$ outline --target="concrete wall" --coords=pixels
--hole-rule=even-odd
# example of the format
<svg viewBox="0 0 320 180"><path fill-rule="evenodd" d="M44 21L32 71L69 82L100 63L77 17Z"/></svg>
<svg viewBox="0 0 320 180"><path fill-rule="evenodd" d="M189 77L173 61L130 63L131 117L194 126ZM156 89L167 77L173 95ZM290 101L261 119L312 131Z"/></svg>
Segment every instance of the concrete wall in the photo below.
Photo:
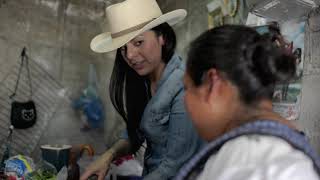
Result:
<svg viewBox="0 0 320 180"><path fill-rule="evenodd" d="M305 52L304 67L302 83L302 91L301 108L301 112L299 120L297 121L297 125L305 131L310 138L312 143L320 154L320 110L320 94L319 96L320 88L320 51L319 53L320 45L320 14L319 14L312 16L309 20L310 26L306 25L305 42ZM313 29L319 31L314 33Z"/></svg>
<svg viewBox="0 0 320 180"><path fill-rule="evenodd" d="M117 128L122 128L118 124L117 118L109 99L108 92L108 85L113 63L113 54L97 54L92 52L89 47L89 43L94 36L102 32L103 26L104 10L106 2L99 0L94 1L58 0L10 0L1 5L0 12L0 56L1 70L5 71L9 73L11 68L18 60L19 54L23 46L27 46L27 51L30 57L34 60L57 81L58 81L67 92L64 100L50 121L39 142L39 145L48 143L55 144L65 143L70 144L90 143L98 153L104 151L106 147L116 139ZM77 97L81 94L87 83L88 69L90 62L96 66L98 81L98 91L105 105L106 117L104 130L93 130L86 132L81 132L82 122L79 115L70 106L71 100ZM36 156L39 154L39 148L36 148L33 155ZM5 73L0 75L5 77Z"/></svg>
<svg viewBox="0 0 320 180"><path fill-rule="evenodd" d="M208 25L208 21L206 5L207 0L199 0L195 1L189 0L175 0L177 1L169 0L158 0L159 5L163 12L163 13L168 12L172 10L179 9L186 9L188 14L185 20L173 26L177 36L177 52L184 58L186 57L186 53L188 49L188 45L196 36L200 35L203 31L207 29Z"/></svg>

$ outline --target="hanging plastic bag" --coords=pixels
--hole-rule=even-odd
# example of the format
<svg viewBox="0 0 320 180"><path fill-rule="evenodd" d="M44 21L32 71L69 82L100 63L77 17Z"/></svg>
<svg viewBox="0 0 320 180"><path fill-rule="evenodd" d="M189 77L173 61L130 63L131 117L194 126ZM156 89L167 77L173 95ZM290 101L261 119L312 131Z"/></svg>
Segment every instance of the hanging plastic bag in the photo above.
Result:
<svg viewBox="0 0 320 180"><path fill-rule="evenodd" d="M100 127L102 122L104 118L103 107L101 100L97 98L93 98L95 99L91 99L85 106L83 110L87 118L88 122L90 126L91 127L96 128Z"/></svg>
<svg viewBox="0 0 320 180"><path fill-rule="evenodd" d="M85 116L84 128L82 129L93 128L99 128L103 126L103 121L105 117L103 104L97 93L97 81L96 72L95 68L93 64L90 64L89 68L88 79L88 86L84 89L82 94L79 98L74 100L72 104L73 108L77 110L80 110Z"/></svg>

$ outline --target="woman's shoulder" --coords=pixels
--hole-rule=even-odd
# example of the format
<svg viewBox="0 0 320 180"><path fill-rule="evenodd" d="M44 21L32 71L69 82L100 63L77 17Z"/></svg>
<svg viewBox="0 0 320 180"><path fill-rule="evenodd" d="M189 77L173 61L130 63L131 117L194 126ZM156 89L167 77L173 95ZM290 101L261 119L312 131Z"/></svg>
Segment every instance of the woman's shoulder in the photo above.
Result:
<svg viewBox="0 0 320 180"><path fill-rule="evenodd" d="M240 153L244 154L251 159L247 159L246 162L250 160L257 163L271 160L274 158L287 154L291 154L295 156L299 156L301 155L305 156L304 153L298 150L293 147L286 141L281 138L275 136L256 134L251 134L247 135L243 135L235 138L227 142L223 145L219 151L222 155L225 150L234 154Z"/></svg>
<svg viewBox="0 0 320 180"><path fill-rule="evenodd" d="M210 157L206 163L205 168L199 179L203 179L205 177L216 174L215 177L230 177L224 180L228 180L241 175L241 173L244 177L239 179L265 179L263 178L272 179L278 179L277 177L281 177L282 173L284 178L280 178L280 180L297 177L311 177L309 179L319 179L313 167L312 160L302 152L294 148L286 141L278 137L265 135L252 134L250 135L243 135L227 142L221 147L219 151Z"/></svg>
<svg viewBox="0 0 320 180"><path fill-rule="evenodd" d="M160 87L158 88L162 89L159 91L169 91L175 93L176 93L182 90L183 88L183 79L185 71L185 66L182 60L178 59L174 59L175 62L176 63L168 65L171 67L166 67L166 71L164 75L163 81L162 81L159 83Z"/></svg>

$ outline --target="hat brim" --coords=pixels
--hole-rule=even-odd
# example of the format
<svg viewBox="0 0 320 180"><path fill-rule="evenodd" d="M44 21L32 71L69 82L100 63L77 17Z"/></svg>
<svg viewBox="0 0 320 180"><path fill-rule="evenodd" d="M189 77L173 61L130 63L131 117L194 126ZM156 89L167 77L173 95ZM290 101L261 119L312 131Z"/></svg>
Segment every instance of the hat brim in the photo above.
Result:
<svg viewBox="0 0 320 180"><path fill-rule="evenodd" d="M172 11L162 15L155 19L150 22L140 29L115 38L111 38L111 32L108 32L102 33L98 35L93 38L90 44L90 47L94 52L101 53L109 52L115 50L128 42L138 35L159 25L166 22L170 25L173 25L181 21L185 18L187 14L186 10L182 9L179 9Z"/></svg>

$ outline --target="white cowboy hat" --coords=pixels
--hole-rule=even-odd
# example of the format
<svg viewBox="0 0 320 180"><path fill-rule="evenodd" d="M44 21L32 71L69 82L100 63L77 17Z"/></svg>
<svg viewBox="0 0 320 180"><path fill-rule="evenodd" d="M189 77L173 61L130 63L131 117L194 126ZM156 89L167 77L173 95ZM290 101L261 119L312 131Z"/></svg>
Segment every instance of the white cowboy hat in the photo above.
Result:
<svg viewBox="0 0 320 180"><path fill-rule="evenodd" d="M90 46L93 51L100 53L112 51L124 45L138 35L159 25L166 22L172 26L185 18L187 14L186 10L182 9L175 10L167 13L163 14L156 1L157 0L127 0L120 3L114 4L106 8L106 14L109 26L110 32L105 32L94 37L91 42Z"/></svg>

